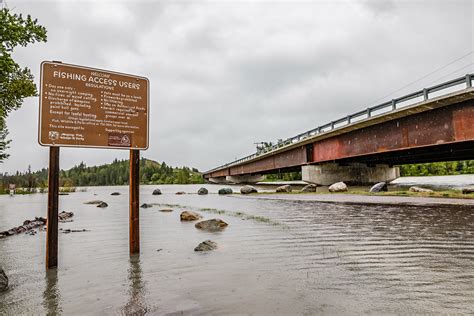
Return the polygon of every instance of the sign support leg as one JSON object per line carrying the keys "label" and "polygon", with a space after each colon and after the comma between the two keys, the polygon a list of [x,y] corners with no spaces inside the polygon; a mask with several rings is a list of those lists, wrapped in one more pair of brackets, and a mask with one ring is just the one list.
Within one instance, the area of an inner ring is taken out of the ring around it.
{"label": "sign support leg", "polygon": [[46,255],[46,269],[57,267],[58,261],[58,207],[59,185],[59,157],[60,147],[50,147],[49,160],[48,183],[48,203],[47,226]]}
{"label": "sign support leg", "polygon": [[130,194],[130,235],[129,239],[130,249],[130,254],[136,254],[140,252],[139,233],[139,168],[140,158],[139,150],[130,150],[130,174],[129,178]]}

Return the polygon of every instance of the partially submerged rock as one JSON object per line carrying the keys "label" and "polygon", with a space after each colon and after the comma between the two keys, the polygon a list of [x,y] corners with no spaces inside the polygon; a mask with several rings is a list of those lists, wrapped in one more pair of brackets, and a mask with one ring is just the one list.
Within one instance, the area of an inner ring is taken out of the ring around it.
{"label": "partially submerged rock", "polygon": [[117,196],[122,194],[119,192],[114,192],[110,194],[113,196]]}
{"label": "partially submerged rock", "polygon": [[472,186],[468,187],[462,188],[462,194],[470,194],[474,193],[474,186]]}
{"label": "partially submerged rock", "polygon": [[107,203],[102,201],[101,203],[97,205],[97,207],[102,208],[108,207],[108,204]]}
{"label": "partially submerged rock", "polygon": [[173,209],[165,208],[166,209],[161,209],[158,211],[163,212],[173,212]]}
{"label": "partially submerged rock", "polygon": [[282,185],[284,186],[280,186],[276,188],[276,192],[279,193],[287,193],[292,192],[292,190],[291,185]]}
{"label": "partially submerged rock", "polygon": [[58,214],[58,218],[60,222],[68,222],[72,221],[72,216],[73,218],[74,214],[73,212],[69,212],[63,211]]}
{"label": "partially submerged rock", "polygon": [[316,192],[317,189],[317,185],[315,184],[309,184],[305,186],[300,190],[303,192]]}
{"label": "partially submerged rock", "polygon": [[388,191],[388,187],[386,182],[380,182],[374,185],[370,188],[369,192],[373,193],[382,192],[382,191],[386,192]]}
{"label": "partially submerged rock", "polygon": [[200,214],[192,211],[183,211],[180,215],[180,220],[183,221],[193,221],[201,219],[202,217]]}
{"label": "partially submerged rock", "polygon": [[153,206],[152,204],[143,203],[140,207],[143,208],[149,208]]}
{"label": "partially submerged rock", "polygon": [[343,182],[338,182],[333,184],[328,188],[329,192],[344,192],[348,190],[347,185]]}
{"label": "partially submerged rock", "polygon": [[90,230],[82,229],[64,229],[66,230],[62,230],[62,233],[66,234],[70,233],[81,232],[86,232]]}
{"label": "partially submerged rock", "polygon": [[3,269],[0,266],[0,292],[6,291],[8,288],[8,283],[9,281],[7,276]]}
{"label": "partially submerged rock", "polygon": [[233,193],[232,189],[228,187],[224,188],[219,189],[218,194],[222,195],[231,194]]}
{"label": "partially submerged rock", "polygon": [[198,191],[197,194],[200,195],[206,195],[208,194],[208,190],[205,188],[201,187]]}
{"label": "partially submerged rock", "polygon": [[206,241],[201,242],[198,246],[194,248],[194,251],[209,251],[217,249],[217,243],[214,243],[216,242],[210,240],[206,240]]}
{"label": "partially submerged rock", "polygon": [[245,186],[240,189],[240,193],[243,194],[247,194],[256,193],[258,192],[256,188],[252,186],[248,185]]}
{"label": "partially submerged rock", "polygon": [[187,194],[183,191],[179,191],[179,192],[174,193],[177,195],[182,195]]}
{"label": "partially submerged rock", "polygon": [[161,195],[162,193],[160,189],[155,189],[152,193],[152,195]]}
{"label": "partially submerged rock", "polygon": [[409,192],[427,193],[429,193],[433,192],[433,190],[419,187],[415,186],[413,186],[409,188]]}
{"label": "partially submerged rock", "polygon": [[222,220],[220,219],[209,219],[211,220],[207,220],[196,223],[195,226],[196,228],[204,230],[213,232],[222,230],[228,226],[228,224]]}
{"label": "partially submerged rock", "polygon": [[84,204],[90,204],[94,205],[103,203],[103,201],[101,200],[94,200],[90,201],[84,202]]}

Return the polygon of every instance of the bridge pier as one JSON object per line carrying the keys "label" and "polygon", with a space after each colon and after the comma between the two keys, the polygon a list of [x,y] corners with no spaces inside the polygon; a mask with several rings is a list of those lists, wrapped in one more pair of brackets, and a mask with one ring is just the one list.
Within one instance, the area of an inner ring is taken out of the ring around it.
{"label": "bridge pier", "polygon": [[208,178],[208,180],[210,183],[219,184],[223,184],[227,183],[226,181],[226,177],[224,176],[222,177],[214,177]]}
{"label": "bridge pier", "polygon": [[372,184],[383,181],[388,182],[400,177],[399,167],[391,167],[385,164],[379,164],[372,166],[368,166],[362,163],[353,163],[346,165],[340,165],[336,163],[326,163],[318,165],[306,165],[302,166],[302,180],[304,181],[321,185],[330,185],[336,182],[342,181],[348,184],[359,185],[363,185]]}
{"label": "bridge pier", "polygon": [[233,183],[237,184],[246,183],[250,184],[260,182],[258,181],[262,181],[266,178],[262,175],[259,174],[255,175],[242,175],[226,176],[226,179],[228,183]]}

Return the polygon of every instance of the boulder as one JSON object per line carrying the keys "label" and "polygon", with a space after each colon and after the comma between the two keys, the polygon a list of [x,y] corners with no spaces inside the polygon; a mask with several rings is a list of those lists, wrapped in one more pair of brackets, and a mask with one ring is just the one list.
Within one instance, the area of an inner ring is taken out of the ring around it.
{"label": "boulder", "polygon": [[100,204],[104,202],[100,200],[93,200],[91,201],[84,202],[84,204],[91,204],[95,205],[96,204]]}
{"label": "boulder", "polygon": [[108,204],[107,203],[102,201],[101,203],[97,205],[97,207],[102,208],[108,207]]}
{"label": "boulder", "polygon": [[149,208],[153,206],[152,204],[143,203],[140,207],[143,208]]}
{"label": "boulder", "polygon": [[307,184],[309,185],[304,186],[301,191],[304,192],[316,192],[317,186],[316,184]]}
{"label": "boulder", "polygon": [[276,192],[279,193],[287,193],[292,192],[292,190],[291,185],[282,185],[284,186],[280,186],[276,188]]}
{"label": "boulder", "polygon": [[182,195],[187,194],[185,192],[181,191],[174,193],[177,195]]}
{"label": "boulder", "polygon": [[8,278],[3,269],[0,266],[0,292],[6,291],[8,288]]}
{"label": "boulder", "polygon": [[462,194],[470,194],[474,193],[474,186],[472,186],[468,187],[462,188]]}
{"label": "boulder", "polygon": [[338,182],[333,184],[328,188],[329,192],[344,192],[348,190],[347,185],[343,182]]}
{"label": "boulder", "polygon": [[160,189],[155,189],[152,193],[152,195],[161,195],[162,193]]}
{"label": "boulder", "polygon": [[167,208],[165,209],[161,209],[158,211],[163,212],[173,212],[173,209],[169,209]]}
{"label": "boulder", "polygon": [[222,195],[231,194],[233,193],[232,189],[227,187],[228,188],[223,188],[219,189],[218,194]]}
{"label": "boulder", "polygon": [[214,243],[216,242],[210,240],[206,240],[206,241],[201,242],[198,246],[194,248],[194,251],[209,251],[217,249],[217,243]]}
{"label": "boulder", "polygon": [[196,228],[212,232],[216,231],[220,231],[228,226],[228,224],[220,219],[209,219],[211,220],[207,220],[196,223],[195,226]]}
{"label": "boulder", "polygon": [[419,187],[415,186],[413,186],[409,188],[409,192],[415,192],[424,193],[428,193],[433,192],[433,190]]}
{"label": "boulder", "polygon": [[110,194],[113,196],[117,196],[122,194],[119,192],[114,192]]}
{"label": "boulder", "polygon": [[382,191],[386,192],[388,191],[388,187],[386,182],[380,182],[374,185],[370,188],[369,192],[373,193],[382,192]]}
{"label": "boulder", "polygon": [[247,185],[245,186],[240,189],[240,193],[243,194],[247,194],[256,193],[258,192],[256,188],[252,186]]}
{"label": "boulder", "polygon": [[72,221],[72,216],[73,218],[74,214],[73,212],[69,212],[63,211],[58,214],[58,220],[61,222],[68,222]]}
{"label": "boulder", "polygon": [[208,190],[205,188],[201,187],[198,191],[197,194],[200,195],[206,195],[208,194]]}
{"label": "boulder", "polygon": [[180,220],[183,221],[193,221],[201,219],[202,217],[201,215],[195,212],[191,211],[183,211],[180,215]]}

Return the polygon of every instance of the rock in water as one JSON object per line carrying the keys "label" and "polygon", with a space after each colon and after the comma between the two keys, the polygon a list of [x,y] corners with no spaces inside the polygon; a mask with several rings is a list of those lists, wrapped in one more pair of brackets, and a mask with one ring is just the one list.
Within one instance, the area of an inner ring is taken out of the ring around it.
{"label": "rock in water", "polygon": [[153,195],[161,195],[162,193],[160,189],[155,189],[152,194]]}
{"label": "rock in water", "polygon": [[329,187],[329,192],[344,192],[348,190],[347,185],[343,182],[338,182],[336,183],[335,183],[330,186]]}
{"label": "rock in water", "polygon": [[202,217],[201,215],[195,212],[189,211],[183,211],[180,215],[180,220],[183,221],[193,221],[201,219]]}
{"label": "rock in water", "polygon": [[309,185],[304,186],[301,191],[304,192],[316,192],[317,186],[316,184],[307,184]]}
{"label": "rock in water", "polygon": [[143,203],[140,207],[143,208],[149,208],[153,206],[152,204]]}
{"label": "rock in water", "polygon": [[256,188],[252,186],[248,185],[245,186],[240,189],[241,194],[247,194],[256,193],[258,192]]}
{"label": "rock in water", "polygon": [[229,225],[228,224],[220,219],[209,219],[211,220],[207,220],[196,223],[195,226],[196,228],[212,232],[219,231],[227,227]]}
{"label": "rock in water", "polygon": [[291,185],[282,185],[284,186],[277,187],[276,190],[277,193],[287,193],[292,192],[292,190]]}
{"label": "rock in water", "polygon": [[122,194],[118,192],[114,192],[110,194],[113,196],[117,196]]}
{"label": "rock in water", "polygon": [[383,191],[386,192],[388,191],[388,187],[386,183],[387,182],[380,182],[374,185],[370,188],[369,192],[375,193]]}
{"label": "rock in water", "polygon": [[8,288],[8,278],[3,269],[0,266],[0,292],[6,291]]}
{"label": "rock in water", "polygon": [[474,193],[474,186],[472,186],[468,187],[462,188],[462,194],[470,194]]}
{"label": "rock in water", "polygon": [[90,201],[84,202],[84,204],[100,204],[104,202],[100,200],[94,200]]}
{"label": "rock in water", "polygon": [[202,242],[196,247],[195,247],[194,251],[209,251],[217,249],[217,243],[214,242],[210,240],[207,240]]}
{"label": "rock in water", "polygon": [[223,188],[219,189],[218,194],[222,195],[231,194],[233,193],[232,189],[227,187],[228,188]]}
{"label": "rock in water", "polygon": [[202,188],[199,189],[197,193],[199,194],[197,195],[206,195],[208,194],[208,190],[207,189],[202,187]]}
{"label": "rock in water", "polygon": [[73,218],[74,214],[73,212],[69,212],[63,211],[58,214],[58,218],[60,222],[65,222],[72,221],[72,216]]}
{"label": "rock in water", "polygon": [[108,207],[108,204],[105,202],[101,202],[101,203],[97,205],[97,207],[102,208]]}
{"label": "rock in water", "polygon": [[178,191],[180,192],[176,192],[176,195],[183,195],[186,193],[182,191]]}
{"label": "rock in water", "polygon": [[428,193],[433,192],[433,190],[419,187],[415,186],[413,186],[409,188],[410,193],[411,192]]}
{"label": "rock in water", "polygon": [[173,212],[173,209],[161,209],[158,211],[163,212]]}

